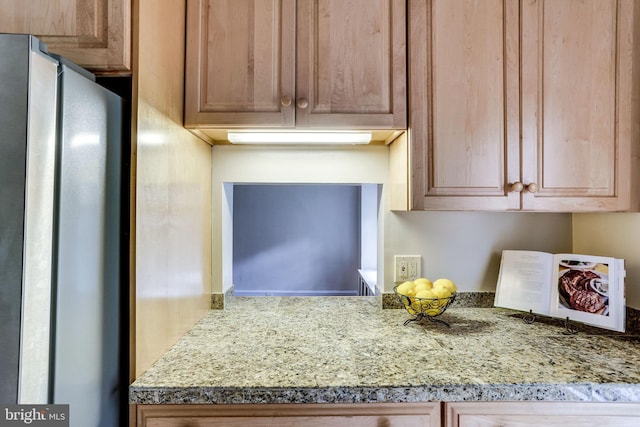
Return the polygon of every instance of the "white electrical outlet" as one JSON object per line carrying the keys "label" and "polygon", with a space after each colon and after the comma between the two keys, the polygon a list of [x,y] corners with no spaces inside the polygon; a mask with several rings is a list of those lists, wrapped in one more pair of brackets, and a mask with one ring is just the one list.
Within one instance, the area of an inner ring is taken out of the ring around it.
{"label": "white electrical outlet", "polygon": [[397,282],[412,281],[421,276],[421,255],[394,255],[394,281]]}

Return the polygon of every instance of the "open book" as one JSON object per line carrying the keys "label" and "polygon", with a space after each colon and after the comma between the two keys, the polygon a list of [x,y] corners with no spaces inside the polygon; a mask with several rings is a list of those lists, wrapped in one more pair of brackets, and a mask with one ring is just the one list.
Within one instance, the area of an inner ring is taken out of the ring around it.
{"label": "open book", "polygon": [[607,257],[571,254],[553,254],[535,251],[503,250],[494,304],[497,307],[507,308],[560,318],[569,318],[570,320],[608,329],[624,332],[626,308],[624,280],[626,274],[624,260]]}

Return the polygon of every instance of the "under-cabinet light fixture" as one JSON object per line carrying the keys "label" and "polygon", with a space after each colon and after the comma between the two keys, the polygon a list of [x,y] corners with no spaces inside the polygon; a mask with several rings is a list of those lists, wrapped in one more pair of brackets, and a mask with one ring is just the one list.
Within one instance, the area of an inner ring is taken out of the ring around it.
{"label": "under-cabinet light fixture", "polygon": [[229,142],[236,144],[368,144],[371,140],[371,132],[353,131],[250,131],[229,131],[227,135]]}

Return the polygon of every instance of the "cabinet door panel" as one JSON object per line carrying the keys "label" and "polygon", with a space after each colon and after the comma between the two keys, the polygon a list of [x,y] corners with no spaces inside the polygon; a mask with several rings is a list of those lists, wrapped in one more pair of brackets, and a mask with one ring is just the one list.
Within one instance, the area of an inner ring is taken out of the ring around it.
{"label": "cabinet door panel", "polygon": [[630,427],[639,425],[640,419],[640,405],[633,403],[570,402],[455,402],[446,404],[445,427],[452,427],[588,427],[592,426],[613,427]]}
{"label": "cabinet door panel", "polygon": [[574,427],[637,427],[638,423],[640,419],[630,419],[622,417],[612,416],[593,416],[589,417],[579,416],[550,416],[530,414],[528,415],[474,415],[461,416],[458,421],[457,427],[565,427],[569,426]]}
{"label": "cabinet door panel", "polygon": [[293,126],[294,114],[293,102],[284,106],[281,99],[286,96],[294,98],[295,0],[189,0],[188,5],[186,92],[185,121],[187,127],[202,124],[249,126]]}
{"label": "cabinet door panel", "polygon": [[509,182],[519,181],[518,70],[518,1],[504,0],[488,0],[481,2],[462,0],[411,0],[409,13],[410,119],[410,135],[413,147],[413,206],[419,209],[519,209],[519,193],[510,192]]}
{"label": "cabinet door panel", "polygon": [[291,417],[222,417],[210,418],[206,417],[200,418],[159,418],[151,420],[144,425],[148,427],[177,427],[181,426],[196,427],[337,427],[341,426],[356,427],[376,427],[380,426],[391,427],[420,427],[429,426],[430,419],[428,415],[397,415],[393,416],[353,416]]}
{"label": "cabinet door panel", "polygon": [[621,144],[628,144],[620,126],[620,116],[626,97],[620,84],[620,76],[630,70],[630,47],[625,45],[631,34],[631,29],[625,21],[632,15],[629,3],[624,0],[570,0],[560,1],[538,0],[523,4],[522,108],[523,126],[523,183],[535,182],[539,188],[537,193],[523,192],[523,209],[550,210],[619,210],[628,205],[628,196],[621,197],[621,172],[625,167],[620,163],[629,161],[620,157]]}
{"label": "cabinet door panel", "polygon": [[135,408],[137,427],[176,427],[180,426],[203,427],[331,427],[339,426],[360,427],[441,427],[440,403],[415,403],[385,404],[366,403],[362,404],[275,404],[201,405],[139,405]]}
{"label": "cabinet door panel", "polygon": [[296,97],[298,101],[307,100],[309,106],[297,108],[296,121],[297,126],[327,126],[347,128],[368,128],[373,129],[406,128],[405,51],[405,3],[401,0],[299,0],[297,18],[297,80]]}
{"label": "cabinet door panel", "polygon": [[97,72],[104,71],[125,71],[130,69],[130,45],[131,41],[130,28],[131,13],[130,6],[131,2],[127,0],[61,0],[57,1],[43,0],[3,0],[0,6],[0,32],[34,34],[47,44],[49,51],[62,55],[82,66]]}

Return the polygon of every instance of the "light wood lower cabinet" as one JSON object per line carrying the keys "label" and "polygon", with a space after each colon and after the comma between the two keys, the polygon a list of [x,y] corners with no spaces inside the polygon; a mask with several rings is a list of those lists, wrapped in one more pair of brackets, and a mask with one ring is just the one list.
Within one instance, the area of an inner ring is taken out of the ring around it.
{"label": "light wood lower cabinet", "polygon": [[634,403],[599,403],[577,402],[455,402],[445,404],[445,427],[594,427],[635,427],[640,426],[640,404]]}
{"label": "light wood lower cabinet", "polygon": [[408,403],[406,404],[252,404],[230,405],[132,405],[132,427],[283,427],[441,427],[441,403]]}
{"label": "light wood lower cabinet", "polygon": [[227,405],[130,405],[130,427],[333,427],[540,427],[640,427],[640,403],[546,402],[529,401],[525,402],[502,402],[450,402],[355,404],[249,404]]}

